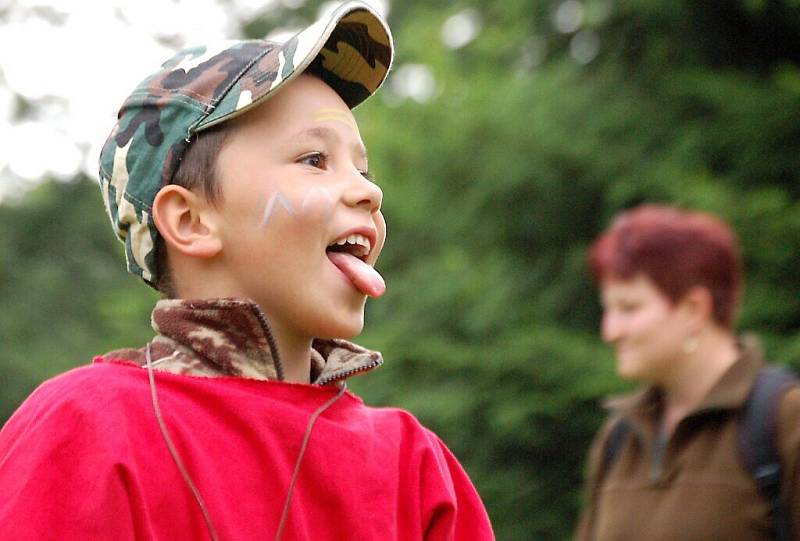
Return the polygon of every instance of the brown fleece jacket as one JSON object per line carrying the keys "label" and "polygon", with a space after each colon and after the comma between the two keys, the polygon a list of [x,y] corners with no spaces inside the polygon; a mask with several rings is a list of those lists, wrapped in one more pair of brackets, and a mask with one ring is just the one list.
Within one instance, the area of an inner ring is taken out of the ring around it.
{"label": "brown fleece jacket", "polygon": [[[698,407],[679,423],[667,440],[659,439],[660,393],[652,388],[607,403],[612,415],[596,436],[590,452],[587,486],[588,504],[581,517],[575,537],[579,541],[713,541],[717,540],[758,541],[773,539],[770,507],[759,493],[752,476],[744,467],[737,442],[741,412],[763,361],[753,346],[745,346],[741,357],[721,378]],[[800,387],[794,387],[784,394],[778,407],[776,448],[782,461],[784,498],[790,510],[795,540],[800,538],[800,401]],[[616,459],[606,472],[601,472],[606,440],[611,427],[619,416],[626,418],[631,426],[631,432],[622,445]]]}

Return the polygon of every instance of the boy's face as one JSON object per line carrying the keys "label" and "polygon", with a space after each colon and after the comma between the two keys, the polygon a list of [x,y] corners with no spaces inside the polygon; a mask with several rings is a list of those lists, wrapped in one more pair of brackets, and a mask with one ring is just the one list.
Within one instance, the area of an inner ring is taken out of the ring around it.
{"label": "boy's face", "polygon": [[[384,289],[382,280],[373,267],[385,240],[385,223],[380,210],[383,195],[379,187],[365,177],[367,158],[355,119],[342,99],[323,82],[304,73],[265,103],[231,122],[231,132],[217,159],[221,198],[215,209],[223,247],[219,257],[227,295],[250,298],[258,303],[276,328],[297,338],[353,337],[362,330],[366,295],[379,296]],[[350,237],[351,244],[336,244]]]}

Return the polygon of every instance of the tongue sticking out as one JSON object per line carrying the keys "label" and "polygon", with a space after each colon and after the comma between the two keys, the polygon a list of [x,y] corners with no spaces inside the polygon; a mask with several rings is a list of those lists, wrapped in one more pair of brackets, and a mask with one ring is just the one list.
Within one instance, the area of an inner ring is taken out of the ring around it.
{"label": "tongue sticking out", "polygon": [[342,273],[349,278],[356,288],[362,293],[371,297],[376,298],[383,295],[386,288],[384,280],[378,272],[371,266],[354,256],[344,252],[334,252],[330,251],[327,254],[332,263],[337,266]]}

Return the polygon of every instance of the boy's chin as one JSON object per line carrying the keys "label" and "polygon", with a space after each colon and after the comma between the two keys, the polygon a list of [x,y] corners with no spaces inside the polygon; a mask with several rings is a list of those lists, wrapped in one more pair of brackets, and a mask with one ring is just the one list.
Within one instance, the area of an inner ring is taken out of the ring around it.
{"label": "boy's chin", "polygon": [[363,331],[364,325],[363,313],[360,317],[353,317],[352,321],[340,321],[330,322],[320,329],[321,332],[316,335],[320,338],[330,338],[351,339],[357,337]]}

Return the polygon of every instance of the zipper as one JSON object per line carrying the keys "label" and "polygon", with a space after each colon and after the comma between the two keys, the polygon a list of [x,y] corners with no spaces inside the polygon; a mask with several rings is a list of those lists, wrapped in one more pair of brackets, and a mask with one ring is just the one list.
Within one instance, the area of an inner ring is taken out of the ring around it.
{"label": "zipper", "polygon": [[336,373],[330,375],[317,381],[317,385],[324,385],[345,379],[355,374],[373,369],[383,363],[382,359],[375,359],[365,365]]}
{"label": "zipper", "polygon": [[283,382],[284,378],[284,373],[277,345],[270,327],[263,313],[254,304],[250,304],[251,311],[252,311],[258,320],[266,336],[278,380]]}
{"label": "zipper", "polygon": [[669,437],[663,434],[660,428],[656,436],[653,447],[653,460],[650,467],[649,476],[651,483],[658,483],[663,475],[664,465],[664,460],[670,440],[687,420],[723,409],[716,406],[708,406],[697,410],[684,417],[675,428]]}
{"label": "zipper", "polygon": [[651,464],[649,475],[651,483],[657,483],[660,479],[663,473],[664,459],[669,440],[661,429],[656,436],[653,447],[653,460]]}
{"label": "zipper", "polygon": [[[251,305],[251,310],[258,320],[265,334],[270,350],[278,379],[282,382],[285,378],[281,359],[277,345],[267,319],[257,306]],[[355,368],[332,374],[326,378],[318,380],[317,385],[323,385],[342,380],[352,375],[370,370],[382,364],[382,359],[378,358],[365,365]]]}

